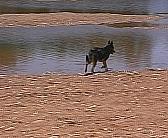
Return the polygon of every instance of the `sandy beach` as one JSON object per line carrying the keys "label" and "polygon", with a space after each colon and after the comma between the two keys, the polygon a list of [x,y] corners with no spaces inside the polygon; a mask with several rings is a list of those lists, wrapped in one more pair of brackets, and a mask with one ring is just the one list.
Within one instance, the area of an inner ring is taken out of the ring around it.
{"label": "sandy beach", "polygon": [[[90,137],[101,138],[168,138],[168,70],[144,70],[139,72],[115,72],[97,73],[93,75],[66,75],[60,74],[22,75],[4,75],[0,74],[0,137],[5,138],[78,138],[92,138]],[[79,13],[72,13],[65,12],[61,13],[33,14],[4,14],[0,15],[0,27],[16,27],[21,26],[28,27],[43,26],[76,25],[92,24],[99,25],[110,25],[118,23],[144,23],[154,21],[159,19],[162,17],[150,15],[127,15],[100,13],[95,14]]]}
{"label": "sandy beach", "polygon": [[103,137],[140,138],[167,138],[168,136],[168,70],[145,70],[140,72],[116,72],[98,73],[94,75],[82,76],[84,75],[64,75],[54,74],[32,75],[0,75],[0,133],[1,137],[18,137],[47,138],[57,138],[61,137],[65,138],[74,137]]}
{"label": "sandy beach", "polygon": [[[100,25],[111,25],[117,23],[143,23],[148,24],[148,22],[153,21],[160,19],[161,19],[161,17],[152,15],[123,15],[119,14],[101,13],[97,13],[93,14],[87,13],[75,13],[65,12],[61,12],[59,13],[51,13],[31,14],[4,14],[0,15],[0,27],[7,27],[24,26],[28,27],[35,26],[50,26],[69,25],[83,25],[87,24]],[[157,27],[154,25],[150,25],[150,27]]]}

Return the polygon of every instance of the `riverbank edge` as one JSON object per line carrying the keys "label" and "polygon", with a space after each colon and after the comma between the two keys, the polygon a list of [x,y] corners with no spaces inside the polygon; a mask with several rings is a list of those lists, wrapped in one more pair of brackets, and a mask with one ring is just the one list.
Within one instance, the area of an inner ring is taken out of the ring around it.
{"label": "riverbank edge", "polygon": [[[0,79],[4,78],[13,77],[21,77],[19,78],[26,77],[38,77],[43,76],[46,77],[44,76],[58,77],[56,76],[61,77],[62,75],[62,77],[66,76],[67,77],[90,77],[91,75],[91,79],[93,77],[104,75],[103,76],[109,75],[112,76],[116,74],[121,74],[130,75],[134,75],[146,73],[153,72],[161,73],[162,72],[167,72],[168,74],[168,68],[145,68],[147,69],[137,70],[124,70],[112,71],[104,72],[100,72],[90,73],[92,72],[84,73],[77,73],[72,74],[66,73],[50,72],[46,72],[38,74],[17,74],[19,73],[15,74],[16,73],[12,74],[0,74]],[[166,75],[165,77],[167,77]]]}

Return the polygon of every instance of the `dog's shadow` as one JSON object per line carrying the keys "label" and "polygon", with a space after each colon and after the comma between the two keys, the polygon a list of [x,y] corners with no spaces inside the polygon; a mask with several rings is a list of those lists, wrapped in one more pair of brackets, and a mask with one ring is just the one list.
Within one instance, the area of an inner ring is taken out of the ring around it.
{"label": "dog's shadow", "polygon": [[91,72],[82,74],[82,76],[86,76],[98,74],[101,74],[112,71],[110,70],[106,71],[98,71],[93,73]]}

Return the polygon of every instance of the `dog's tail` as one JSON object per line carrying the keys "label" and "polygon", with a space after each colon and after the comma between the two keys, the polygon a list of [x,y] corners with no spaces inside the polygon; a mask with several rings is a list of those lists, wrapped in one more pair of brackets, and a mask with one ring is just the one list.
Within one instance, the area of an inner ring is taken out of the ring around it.
{"label": "dog's tail", "polygon": [[89,63],[89,57],[90,56],[86,55],[86,63],[85,70],[85,74],[87,71],[87,67]]}

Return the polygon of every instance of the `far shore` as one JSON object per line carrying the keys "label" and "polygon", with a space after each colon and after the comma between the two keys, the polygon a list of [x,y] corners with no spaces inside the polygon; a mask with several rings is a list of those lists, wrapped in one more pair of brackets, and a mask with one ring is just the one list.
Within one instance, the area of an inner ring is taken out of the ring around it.
{"label": "far shore", "polygon": [[[153,24],[149,24],[152,22],[160,19],[163,17],[152,15],[124,15],[120,14],[100,13],[78,13],[64,12],[60,12],[58,13],[49,13],[33,14],[35,13],[27,14],[4,14],[0,15],[0,27],[11,27],[22,26],[26,27],[39,26],[48,26],[73,25],[85,25],[89,24],[96,25],[111,25],[123,23],[135,23],[139,24],[140,23],[144,23],[141,25],[146,25],[143,27],[159,27]],[[161,27],[167,28],[167,26],[163,26]]]}

